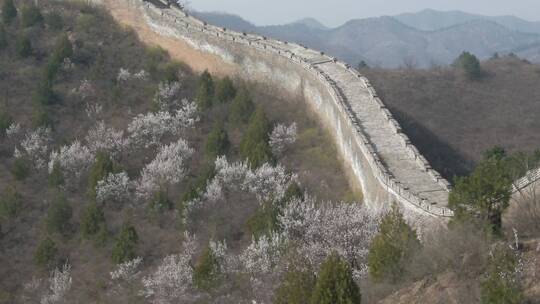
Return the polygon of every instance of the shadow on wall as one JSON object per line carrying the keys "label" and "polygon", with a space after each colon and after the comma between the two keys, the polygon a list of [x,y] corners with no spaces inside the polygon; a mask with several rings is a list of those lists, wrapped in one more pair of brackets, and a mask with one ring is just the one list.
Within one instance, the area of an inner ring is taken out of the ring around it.
{"label": "shadow on wall", "polygon": [[419,150],[421,154],[425,156],[434,169],[438,171],[448,181],[452,182],[455,176],[461,176],[468,175],[474,168],[474,163],[456,150],[434,133],[427,128],[420,122],[409,115],[392,107],[388,107],[398,121],[404,131]]}

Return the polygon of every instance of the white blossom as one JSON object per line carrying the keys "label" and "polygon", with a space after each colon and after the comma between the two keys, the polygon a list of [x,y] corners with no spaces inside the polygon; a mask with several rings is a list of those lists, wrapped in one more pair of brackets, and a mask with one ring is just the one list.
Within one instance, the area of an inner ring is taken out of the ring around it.
{"label": "white blossom", "polygon": [[103,108],[101,104],[88,102],[85,105],[85,111],[87,115],[87,117],[91,120],[96,120],[100,117],[103,110]]}
{"label": "white blossom", "polygon": [[62,170],[65,176],[69,180],[77,181],[83,174],[89,170],[94,161],[94,155],[87,147],[83,145],[76,139],[70,146],[62,146],[59,151],[53,151],[51,154],[48,166],[49,174],[53,171],[55,165],[58,165]]}
{"label": "white blossom", "polygon": [[112,128],[108,128],[103,121],[99,121],[94,128],[90,129],[85,139],[89,148],[91,152],[95,154],[99,151],[105,151],[109,153],[111,157],[115,158],[119,156],[129,145],[129,139],[124,137],[124,131],[118,131]]}
{"label": "white blossom", "polygon": [[283,235],[274,232],[269,236],[263,235],[257,240],[254,239],[250,245],[244,250],[240,257],[240,260],[245,270],[251,273],[262,274],[271,272],[278,264],[284,252],[287,241]]}
{"label": "white blossom", "polygon": [[163,137],[168,134],[173,135],[178,135],[186,128],[192,127],[199,119],[197,115],[197,110],[196,106],[193,102],[183,101],[181,108],[176,111],[174,115],[172,115],[168,112],[162,111],[155,113],[150,112],[146,114],[140,114],[134,118],[128,127],[131,141],[138,146],[150,147],[158,145]]}
{"label": "white blossom", "polygon": [[6,134],[8,138],[13,139],[17,137],[20,133],[21,129],[21,125],[18,123],[12,122],[9,126],[5,131]]}
{"label": "white blossom", "polygon": [[226,243],[225,241],[219,242],[218,242],[211,240],[209,243],[209,247],[212,254],[212,257],[217,261],[217,265],[219,268],[219,272],[223,273],[227,272],[229,268],[231,263],[229,259],[228,260],[227,252],[228,248]]}
{"label": "white blossom", "polygon": [[137,189],[137,193],[140,198],[147,199],[162,186],[171,185],[178,183],[183,179],[186,173],[185,163],[191,156],[194,151],[190,148],[185,140],[181,139],[176,142],[161,147],[154,160],[143,168],[140,180],[138,182]]}
{"label": "white blossom", "polygon": [[53,271],[49,279],[50,287],[49,285],[50,293],[42,297],[40,304],[50,304],[57,303],[61,302],[67,293],[70,289],[72,284],[71,271],[71,267],[66,263],[61,270],[57,268]]}
{"label": "white blossom", "polygon": [[20,148],[15,148],[14,156],[18,158],[27,156],[31,161],[36,169],[40,169],[44,167],[47,163],[47,158],[48,154],[49,146],[52,141],[51,134],[51,129],[44,127],[39,128],[26,134],[24,139],[20,142]]}
{"label": "white blossom", "polygon": [[256,195],[260,202],[272,200],[277,201],[282,199],[287,189],[292,182],[297,179],[297,176],[292,174],[286,173],[285,168],[280,165],[274,166],[266,163],[254,171],[250,171],[246,174],[246,178],[244,184],[247,189]]}
{"label": "white blossom", "polygon": [[149,73],[144,70],[140,70],[140,71],[134,74],[133,75],[134,78],[138,80],[144,80],[148,79],[149,75]]}
{"label": "white blossom", "polygon": [[117,81],[120,82],[126,81],[130,79],[131,78],[131,74],[128,69],[120,68],[120,69],[117,76]]}
{"label": "white blossom", "polygon": [[130,186],[131,184],[128,176],[126,172],[121,172],[119,173],[110,173],[102,180],[98,181],[96,188],[96,200],[101,203],[107,201],[121,202],[129,198],[130,194]]}
{"label": "white blossom", "polygon": [[191,265],[191,259],[194,253],[195,247],[195,240],[186,233],[186,240],[184,243],[184,248],[182,253],[165,257],[154,273],[142,279],[143,289],[142,294],[148,298],[152,298],[153,303],[178,303],[177,300],[183,297],[192,285],[193,269]]}
{"label": "white blossom", "polygon": [[114,280],[133,281],[140,273],[139,269],[142,263],[143,259],[142,257],[138,257],[134,259],[117,265],[115,270],[110,273],[111,279]]}
{"label": "white blossom", "polygon": [[271,148],[273,153],[277,156],[281,156],[285,151],[289,145],[291,145],[296,141],[297,137],[297,126],[295,122],[289,126],[282,124],[278,124],[273,130],[270,136],[269,144]]}
{"label": "white blossom", "polygon": [[94,95],[95,93],[95,89],[91,82],[89,80],[85,79],[81,81],[80,85],[72,90],[72,93],[79,96],[82,100],[84,100],[89,97]]}
{"label": "white blossom", "polygon": [[327,203],[317,206],[314,199],[310,197],[303,199],[297,198],[288,203],[278,221],[285,235],[298,246],[299,250],[317,268],[334,250],[351,264],[356,277],[364,275],[367,268],[366,263],[370,242],[377,232],[379,215],[358,204],[340,203]]}
{"label": "white blossom", "polygon": [[69,57],[65,57],[62,63],[62,70],[66,71],[70,71],[70,70],[74,69],[75,65]]}
{"label": "white blossom", "polygon": [[161,111],[169,111],[173,109],[179,105],[179,95],[181,87],[180,83],[175,81],[176,82],[162,82],[158,84],[158,89],[154,98],[154,101],[158,106]]}

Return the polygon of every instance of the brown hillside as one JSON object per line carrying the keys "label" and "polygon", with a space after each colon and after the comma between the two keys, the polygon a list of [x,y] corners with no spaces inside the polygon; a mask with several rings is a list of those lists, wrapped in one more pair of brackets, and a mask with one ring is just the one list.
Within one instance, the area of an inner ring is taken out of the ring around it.
{"label": "brown hillside", "polygon": [[540,111],[540,66],[527,63],[516,58],[502,58],[481,63],[486,75],[481,80],[469,81],[459,70],[452,68],[434,68],[427,70],[400,69],[396,70],[368,69],[363,71],[377,89],[383,100],[392,111],[414,143],[433,165],[437,169],[447,178],[468,173],[484,151],[496,145],[504,147],[511,152],[518,151],[534,151],[539,147],[540,135],[540,122],[537,117]]}

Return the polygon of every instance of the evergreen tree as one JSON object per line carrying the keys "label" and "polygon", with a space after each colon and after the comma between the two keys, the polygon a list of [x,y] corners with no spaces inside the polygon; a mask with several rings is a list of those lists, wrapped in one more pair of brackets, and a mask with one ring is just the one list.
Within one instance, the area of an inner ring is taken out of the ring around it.
{"label": "evergreen tree", "polygon": [[264,163],[273,161],[271,149],[268,142],[269,140],[269,134],[271,130],[271,125],[263,111],[262,108],[258,108],[252,115],[246,132],[244,135],[240,144],[240,154],[243,158],[248,160],[252,167],[259,167]]}
{"label": "evergreen tree", "polygon": [[30,172],[30,161],[27,157],[23,156],[23,157],[16,158],[14,162],[12,167],[11,172],[15,178],[16,179],[20,181],[24,180],[29,176]]}
{"label": "evergreen tree", "polygon": [[469,176],[456,178],[454,187],[449,196],[449,207],[454,210],[455,214],[453,221],[470,221],[477,222],[486,228],[488,232],[498,235],[501,233],[502,223],[502,214],[509,204],[511,193],[511,187],[512,179],[510,175],[508,166],[509,160],[503,149],[496,148],[486,152],[483,159]]}
{"label": "evergreen tree", "polygon": [[517,304],[524,303],[523,294],[519,279],[516,271],[519,261],[514,251],[504,246],[496,246],[490,256],[491,258],[485,278],[481,283],[481,304]]}
{"label": "evergreen tree", "polygon": [[208,135],[206,143],[205,152],[206,156],[209,161],[213,161],[216,157],[222,155],[226,155],[230,146],[229,138],[228,137],[227,132],[224,127],[223,123],[219,122],[214,125],[212,131]]}
{"label": "evergreen tree", "polygon": [[101,227],[105,224],[105,218],[103,210],[95,203],[90,203],[87,207],[85,211],[81,220],[81,232],[84,239],[89,239],[96,235],[99,231]]}
{"label": "evergreen tree", "polygon": [[61,14],[60,13],[56,11],[52,11],[45,16],[45,21],[48,26],[52,29],[57,31],[62,29],[64,25],[63,19]]}
{"label": "evergreen tree", "polygon": [[20,57],[24,58],[28,57],[32,54],[33,50],[32,49],[32,45],[30,40],[25,34],[21,34],[18,38],[16,42],[16,52]]}
{"label": "evergreen tree", "polygon": [[44,20],[40,10],[37,6],[33,5],[28,5],[30,6],[24,6],[21,11],[21,22],[23,27],[31,27],[37,25],[42,25]]}
{"label": "evergreen tree", "polygon": [[40,81],[38,88],[34,95],[34,102],[39,105],[45,106],[54,104],[56,102],[56,98],[52,85],[52,79],[44,79]]}
{"label": "evergreen tree", "polygon": [[52,203],[47,212],[46,219],[45,218],[47,230],[50,233],[55,233],[66,234],[70,226],[70,220],[72,216],[72,208],[62,193],[58,193]]}
{"label": "evergreen tree", "polygon": [[59,164],[58,163],[54,163],[53,168],[48,178],[49,185],[52,187],[58,187],[64,184],[64,179],[62,171]]}
{"label": "evergreen tree", "polygon": [[477,79],[482,76],[482,72],[480,62],[476,56],[468,52],[464,52],[455,60],[455,65],[463,70],[469,79]]}
{"label": "evergreen tree", "polygon": [[34,254],[34,261],[37,265],[42,266],[53,266],[58,250],[56,244],[51,238],[47,237],[41,241],[38,246]]}
{"label": "evergreen tree", "polygon": [[361,61],[360,62],[357,67],[358,70],[369,69],[369,65],[363,60]]}
{"label": "evergreen tree", "polygon": [[408,263],[413,255],[418,249],[420,244],[415,231],[406,223],[401,212],[396,204],[394,204],[391,211],[383,217],[379,229],[379,233],[373,238],[368,255],[368,263],[369,273],[372,279],[377,282],[384,281],[395,282],[404,274],[406,263]]}
{"label": "evergreen tree", "polygon": [[219,103],[226,103],[230,101],[235,97],[236,93],[236,88],[235,88],[233,83],[229,77],[226,77],[217,83],[216,90],[216,101]]}
{"label": "evergreen tree", "polygon": [[120,264],[131,260],[136,258],[136,248],[138,241],[138,235],[134,227],[129,224],[130,223],[125,223],[122,227],[119,237],[117,239],[112,251],[112,259],[116,264]]}
{"label": "evergreen tree", "polygon": [[4,0],[2,7],[2,22],[5,24],[9,24],[15,19],[17,15],[17,11],[15,6],[13,0]]}
{"label": "evergreen tree", "polygon": [[234,125],[239,126],[244,123],[248,122],[255,108],[254,104],[247,89],[243,87],[238,90],[238,91],[230,107],[229,117],[229,121]]}
{"label": "evergreen tree", "polygon": [[346,261],[340,258],[337,253],[332,253],[321,266],[315,288],[311,300],[311,304],[361,304],[361,296],[359,288],[352,276],[352,271]]}
{"label": "evergreen tree", "polygon": [[194,267],[193,274],[193,282],[196,287],[202,290],[210,290],[218,284],[220,273],[220,267],[219,262],[214,255],[210,247],[207,246],[198,260]]}
{"label": "evergreen tree", "polygon": [[165,189],[161,189],[155,193],[151,201],[150,208],[154,211],[159,211],[172,209],[173,205],[169,198],[166,190]]}
{"label": "evergreen tree", "polygon": [[206,69],[201,75],[199,79],[198,87],[196,95],[196,102],[200,110],[205,110],[211,107],[213,102],[214,96],[214,83],[212,77]]}
{"label": "evergreen tree", "polygon": [[21,195],[17,192],[15,188],[8,185],[1,194],[0,197],[0,217],[8,219],[16,217],[20,212],[22,203],[22,199]]}
{"label": "evergreen tree", "polygon": [[93,166],[90,171],[89,178],[89,193],[92,198],[95,198],[96,194],[96,187],[99,181],[103,180],[108,174],[114,172],[114,165],[108,153],[102,152],[101,151],[96,154],[96,160]]}
{"label": "evergreen tree", "polygon": [[1,23],[0,26],[0,50],[4,49],[8,46],[7,33],[4,26]]}

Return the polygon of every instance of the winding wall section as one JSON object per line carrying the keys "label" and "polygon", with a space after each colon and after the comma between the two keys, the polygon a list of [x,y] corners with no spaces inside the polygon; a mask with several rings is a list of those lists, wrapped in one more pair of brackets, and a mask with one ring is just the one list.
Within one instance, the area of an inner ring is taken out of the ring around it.
{"label": "winding wall section", "polygon": [[140,11],[153,31],[162,35],[182,40],[195,49],[219,57],[225,65],[235,66],[239,76],[280,87],[290,93],[301,95],[333,135],[345,164],[362,190],[367,203],[378,204],[396,201],[406,208],[435,217],[449,217],[454,214],[447,207],[450,184],[435,171],[411,143],[366,78],[346,64],[324,54],[297,44],[278,41],[255,35],[235,32],[207,24],[176,8],[137,0],[127,0],[130,6]]}

